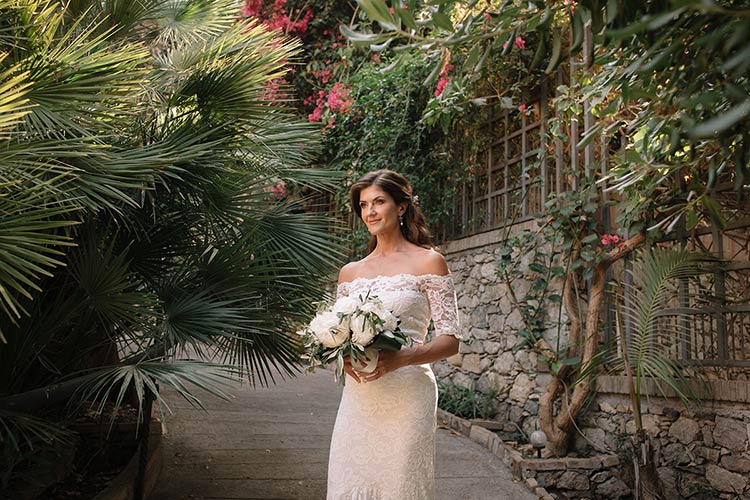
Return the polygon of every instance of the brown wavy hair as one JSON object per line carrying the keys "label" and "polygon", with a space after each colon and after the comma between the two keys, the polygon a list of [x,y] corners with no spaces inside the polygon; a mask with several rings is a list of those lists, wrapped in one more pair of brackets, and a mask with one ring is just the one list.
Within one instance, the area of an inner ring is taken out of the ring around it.
{"label": "brown wavy hair", "polygon": [[[363,189],[374,185],[380,188],[391,196],[397,205],[406,202],[406,210],[403,216],[404,226],[400,226],[402,233],[407,240],[419,246],[429,249],[433,248],[432,238],[427,228],[424,215],[420,207],[414,202],[412,186],[405,177],[394,171],[386,169],[382,169],[367,173],[354,183],[350,190],[350,200],[354,211],[361,220],[362,217],[360,203],[360,194]],[[377,236],[371,235],[368,247],[368,254],[375,249],[377,242]]]}

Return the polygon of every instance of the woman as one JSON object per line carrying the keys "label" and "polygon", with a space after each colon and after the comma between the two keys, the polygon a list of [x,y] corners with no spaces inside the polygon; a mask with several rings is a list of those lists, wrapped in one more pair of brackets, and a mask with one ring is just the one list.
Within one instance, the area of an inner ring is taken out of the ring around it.
{"label": "woman", "polygon": [[[434,468],[437,386],[429,364],[458,352],[459,336],[455,292],[444,257],[433,250],[421,210],[415,205],[411,186],[404,177],[390,170],[380,170],[366,174],[351,187],[350,196],[353,208],[366,225],[371,235],[369,254],[362,260],[344,265],[339,274],[337,296],[356,295],[370,291],[399,317],[401,330],[412,336],[414,346],[396,351],[381,351],[374,371],[368,374],[355,371],[349,359],[345,364],[346,381],[332,437],[328,474],[328,500],[430,500],[434,498]],[[435,328],[430,343],[424,342],[431,318]]]}

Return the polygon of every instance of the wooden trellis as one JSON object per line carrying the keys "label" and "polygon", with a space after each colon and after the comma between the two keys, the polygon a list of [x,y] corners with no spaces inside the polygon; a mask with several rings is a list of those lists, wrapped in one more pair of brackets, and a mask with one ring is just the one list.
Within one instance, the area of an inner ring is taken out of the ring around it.
{"label": "wooden trellis", "polygon": [[[494,137],[480,156],[479,164],[472,167],[473,176],[462,188],[455,200],[454,218],[437,231],[444,240],[454,240],[528,221],[543,211],[545,201],[550,193],[578,189],[580,174],[590,177],[596,172],[607,173],[610,138],[601,134],[581,149],[577,143],[595,127],[595,120],[585,102],[582,117],[569,123],[566,132],[571,140],[566,144],[556,138],[552,144],[547,144],[546,127],[551,84],[545,82],[539,90],[537,99],[527,105],[526,113],[516,110],[496,111],[487,124]],[[700,292],[708,299],[703,303],[691,303],[690,287],[699,283],[683,283],[676,288],[676,306],[661,313],[660,320],[663,332],[670,331],[669,322],[686,321],[677,312],[690,311],[689,335],[676,343],[665,334],[656,341],[669,348],[674,358],[696,365],[737,366],[750,366],[750,220],[732,220],[723,231],[715,227],[702,227],[689,233],[683,228],[678,228],[677,234],[660,243],[683,246],[688,245],[729,261],[729,265],[705,278]],[[614,300],[610,299],[610,305],[605,310],[603,341],[613,340]],[[568,78],[573,79],[576,61],[571,61],[569,75],[559,71],[554,79],[555,87]],[[603,206],[601,217],[604,232],[609,232],[612,215],[608,206]],[[717,185],[716,196],[731,192],[732,179]],[[626,324],[626,337],[630,331]]]}

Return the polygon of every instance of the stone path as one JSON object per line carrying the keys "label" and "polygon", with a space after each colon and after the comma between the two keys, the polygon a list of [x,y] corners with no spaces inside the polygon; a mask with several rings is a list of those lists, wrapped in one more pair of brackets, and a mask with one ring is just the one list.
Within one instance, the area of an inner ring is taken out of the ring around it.
{"label": "stone path", "polygon": [[[157,485],[149,500],[256,500],[325,500],[328,447],[341,391],[334,382],[331,372],[320,370],[315,373],[284,381],[267,388],[238,386],[235,399],[229,402],[208,396],[200,395],[210,413],[195,409],[172,393],[165,393],[174,414],[167,417],[167,433],[163,438],[164,466]],[[498,458],[476,443],[449,430],[439,429],[437,439],[437,500],[530,500],[537,498],[521,484],[513,481],[509,470]]]}

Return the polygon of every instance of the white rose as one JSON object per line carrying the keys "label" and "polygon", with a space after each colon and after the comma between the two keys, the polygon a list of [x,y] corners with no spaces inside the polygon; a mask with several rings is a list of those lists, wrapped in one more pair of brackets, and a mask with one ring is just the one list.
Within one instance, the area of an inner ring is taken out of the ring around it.
{"label": "white rose", "polygon": [[360,346],[365,346],[372,342],[376,332],[373,330],[371,321],[365,321],[365,316],[357,316],[351,321],[352,335],[352,342]]}
{"label": "white rose", "polygon": [[348,320],[340,321],[336,313],[332,311],[324,311],[315,316],[311,322],[309,327],[319,342],[327,348],[333,348],[337,347],[347,340],[349,327]]}
{"label": "white rose", "polygon": [[333,311],[337,313],[352,314],[357,308],[360,304],[360,301],[355,297],[340,297],[333,306]]}

